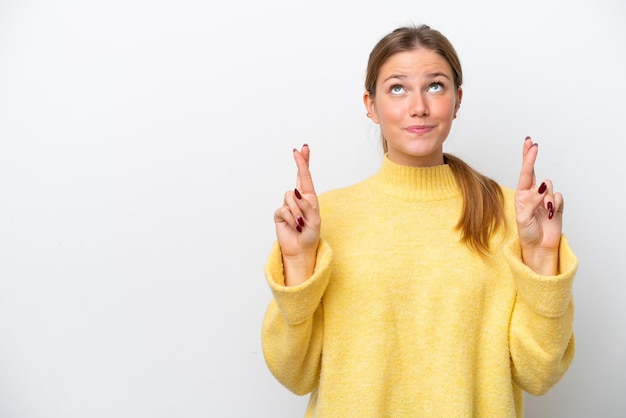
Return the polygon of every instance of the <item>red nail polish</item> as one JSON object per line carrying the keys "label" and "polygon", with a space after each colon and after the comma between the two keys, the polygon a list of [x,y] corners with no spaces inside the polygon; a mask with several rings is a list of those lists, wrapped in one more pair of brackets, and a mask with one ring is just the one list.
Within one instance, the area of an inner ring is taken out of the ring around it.
{"label": "red nail polish", "polygon": [[302,195],[300,193],[297,189],[294,189],[294,193],[295,195],[298,199],[302,199]]}
{"label": "red nail polish", "polygon": [[303,227],[305,224],[304,219],[300,216],[298,216],[297,219],[298,224]]}
{"label": "red nail polish", "polygon": [[540,194],[542,194],[546,191],[547,187],[546,183],[544,181],[540,186],[538,190],[539,195]]}
{"label": "red nail polish", "polygon": [[551,219],[553,218],[554,213],[553,209],[553,205],[552,202],[548,202],[547,204],[548,212],[548,218]]}
{"label": "red nail polish", "polygon": [[301,229],[300,225],[296,225],[296,229],[298,232],[302,232],[302,227]]}

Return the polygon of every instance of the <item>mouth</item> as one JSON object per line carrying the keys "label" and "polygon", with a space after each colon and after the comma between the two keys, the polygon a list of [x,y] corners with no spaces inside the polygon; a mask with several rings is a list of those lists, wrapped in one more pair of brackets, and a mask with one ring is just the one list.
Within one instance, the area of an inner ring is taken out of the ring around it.
{"label": "mouth", "polygon": [[434,129],[434,125],[414,125],[406,128],[407,132],[420,135],[421,134],[425,134],[430,132]]}

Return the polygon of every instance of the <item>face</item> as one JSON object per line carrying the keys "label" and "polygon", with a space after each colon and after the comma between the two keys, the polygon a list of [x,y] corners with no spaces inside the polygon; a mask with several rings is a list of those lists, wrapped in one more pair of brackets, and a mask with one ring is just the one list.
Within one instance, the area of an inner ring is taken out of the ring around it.
{"label": "face", "polygon": [[431,50],[421,48],[392,55],[382,66],[376,84],[376,94],[374,98],[367,91],[364,95],[364,102],[367,110],[374,122],[380,125],[382,133],[387,142],[389,159],[398,164],[410,166],[431,166],[443,164],[443,144],[449,133],[452,122],[460,105],[462,90],[454,86],[452,69],[447,61],[439,54]]}

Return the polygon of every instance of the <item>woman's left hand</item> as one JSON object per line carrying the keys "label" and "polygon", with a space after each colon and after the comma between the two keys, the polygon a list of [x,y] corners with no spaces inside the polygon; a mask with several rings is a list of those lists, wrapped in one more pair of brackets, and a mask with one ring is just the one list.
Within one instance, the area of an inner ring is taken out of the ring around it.
{"label": "woman's left hand", "polygon": [[551,180],[545,180],[537,187],[534,169],[534,165],[538,152],[538,145],[528,137],[524,140],[523,151],[523,162],[515,197],[516,218],[519,237],[522,249],[522,260],[532,269],[539,274],[553,275],[558,273],[558,256],[559,246],[562,230],[563,198],[560,193],[554,193]]}

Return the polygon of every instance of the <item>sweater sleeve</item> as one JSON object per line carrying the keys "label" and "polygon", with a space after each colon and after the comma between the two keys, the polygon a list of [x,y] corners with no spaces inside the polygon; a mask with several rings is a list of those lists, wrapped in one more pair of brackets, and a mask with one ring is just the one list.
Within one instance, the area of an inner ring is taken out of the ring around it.
{"label": "sweater sleeve", "polygon": [[299,395],[303,395],[312,391],[317,387],[320,373],[323,331],[323,310],[321,300],[329,281],[332,268],[332,250],[325,241],[321,240],[318,249],[315,270],[310,278],[298,286],[288,287],[284,285],[282,257],[278,243],[274,244],[265,268],[266,277],[274,298],[267,309],[262,328],[262,346],[265,359],[269,369],[278,381],[291,391]]}
{"label": "sweater sleeve", "polygon": [[574,354],[573,318],[574,312],[572,293],[573,280],[578,266],[578,261],[564,236],[561,237],[559,253],[559,273],[554,276],[543,276],[535,273],[521,261],[521,247],[518,240],[506,247],[504,253],[513,275],[516,288],[516,297],[510,323],[509,338],[513,378],[516,384],[527,392],[536,395],[543,395],[560,380],[571,364]]}

